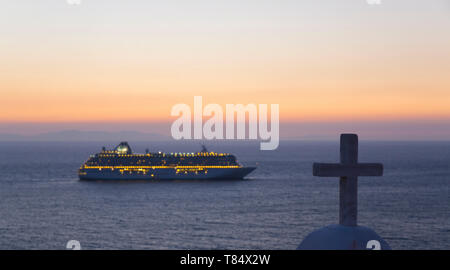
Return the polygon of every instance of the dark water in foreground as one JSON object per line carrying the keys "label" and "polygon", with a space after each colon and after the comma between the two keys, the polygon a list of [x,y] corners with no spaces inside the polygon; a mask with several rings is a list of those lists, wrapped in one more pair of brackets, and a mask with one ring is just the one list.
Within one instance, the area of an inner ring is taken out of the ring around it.
{"label": "dark water in foreground", "polygon": [[[243,164],[251,165],[258,163],[258,169],[244,181],[112,183],[78,181],[77,169],[89,155],[101,149],[102,143],[64,143],[58,142],[0,143],[0,249],[64,249],[68,240],[74,239],[80,241],[83,249],[295,249],[307,234],[317,228],[338,222],[338,179],[320,179],[312,177],[312,161],[333,162],[338,161],[339,151],[338,142],[302,142],[284,141],[277,151],[259,151],[259,143],[210,143],[210,150],[234,153]],[[387,240],[393,249],[450,249],[450,142],[361,142],[360,143],[360,162],[384,162],[386,175],[380,178],[364,178],[359,183],[359,224],[370,227]],[[198,143],[130,143],[139,153],[147,147],[152,151],[199,151]]]}

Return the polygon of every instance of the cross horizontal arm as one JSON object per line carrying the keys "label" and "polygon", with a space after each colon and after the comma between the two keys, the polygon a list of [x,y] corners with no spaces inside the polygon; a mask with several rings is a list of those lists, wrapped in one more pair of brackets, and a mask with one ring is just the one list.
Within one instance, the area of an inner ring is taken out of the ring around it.
{"label": "cross horizontal arm", "polygon": [[313,175],[321,177],[343,177],[348,176],[346,177],[369,176],[383,176],[383,165],[378,163],[369,163],[347,164],[325,163],[313,163]]}

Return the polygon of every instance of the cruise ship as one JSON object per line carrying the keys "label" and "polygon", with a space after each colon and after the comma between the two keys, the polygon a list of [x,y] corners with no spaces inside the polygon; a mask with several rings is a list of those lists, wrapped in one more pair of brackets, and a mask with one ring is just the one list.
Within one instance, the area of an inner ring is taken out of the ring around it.
{"label": "cruise ship", "polygon": [[151,153],[147,150],[145,154],[135,154],[127,142],[122,142],[113,150],[106,150],[104,147],[101,152],[90,156],[90,158],[79,168],[79,176],[80,180],[187,180],[228,179],[242,179],[257,168],[255,167],[245,167],[238,163],[235,156],[230,154],[210,152],[203,146],[202,151],[195,153],[162,153],[164,152]]}

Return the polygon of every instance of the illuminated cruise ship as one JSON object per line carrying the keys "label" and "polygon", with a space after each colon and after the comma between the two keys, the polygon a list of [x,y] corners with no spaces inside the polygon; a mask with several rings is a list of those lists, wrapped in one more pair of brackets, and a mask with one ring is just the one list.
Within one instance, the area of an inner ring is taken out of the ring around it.
{"label": "illuminated cruise ship", "polygon": [[79,176],[80,180],[167,180],[210,179],[241,179],[253,171],[256,167],[245,167],[238,163],[234,155],[222,153],[208,152],[204,146],[201,152],[193,153],[164,153],[160,152],[156,153],[134,154],[127,142],[122,142],[113,150],[106,150],[104,147],[101,152],[91,156],[79,169]]}

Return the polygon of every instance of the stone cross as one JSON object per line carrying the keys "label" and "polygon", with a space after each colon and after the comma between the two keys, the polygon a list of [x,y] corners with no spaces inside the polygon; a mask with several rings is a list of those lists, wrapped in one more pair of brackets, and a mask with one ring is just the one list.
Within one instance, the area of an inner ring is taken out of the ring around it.
{"label": "stone cross", "polygon": [[313,175],[321,177],[340,177],[340,201],[339,224],[346,226],[357,226],[357,184],[358,176],[383,176],[383,165],[378,163],[358,163],[358,136],[355,134],[341,134],[340,143],[340,163],[336,164],[332,163],[313,163]]}

